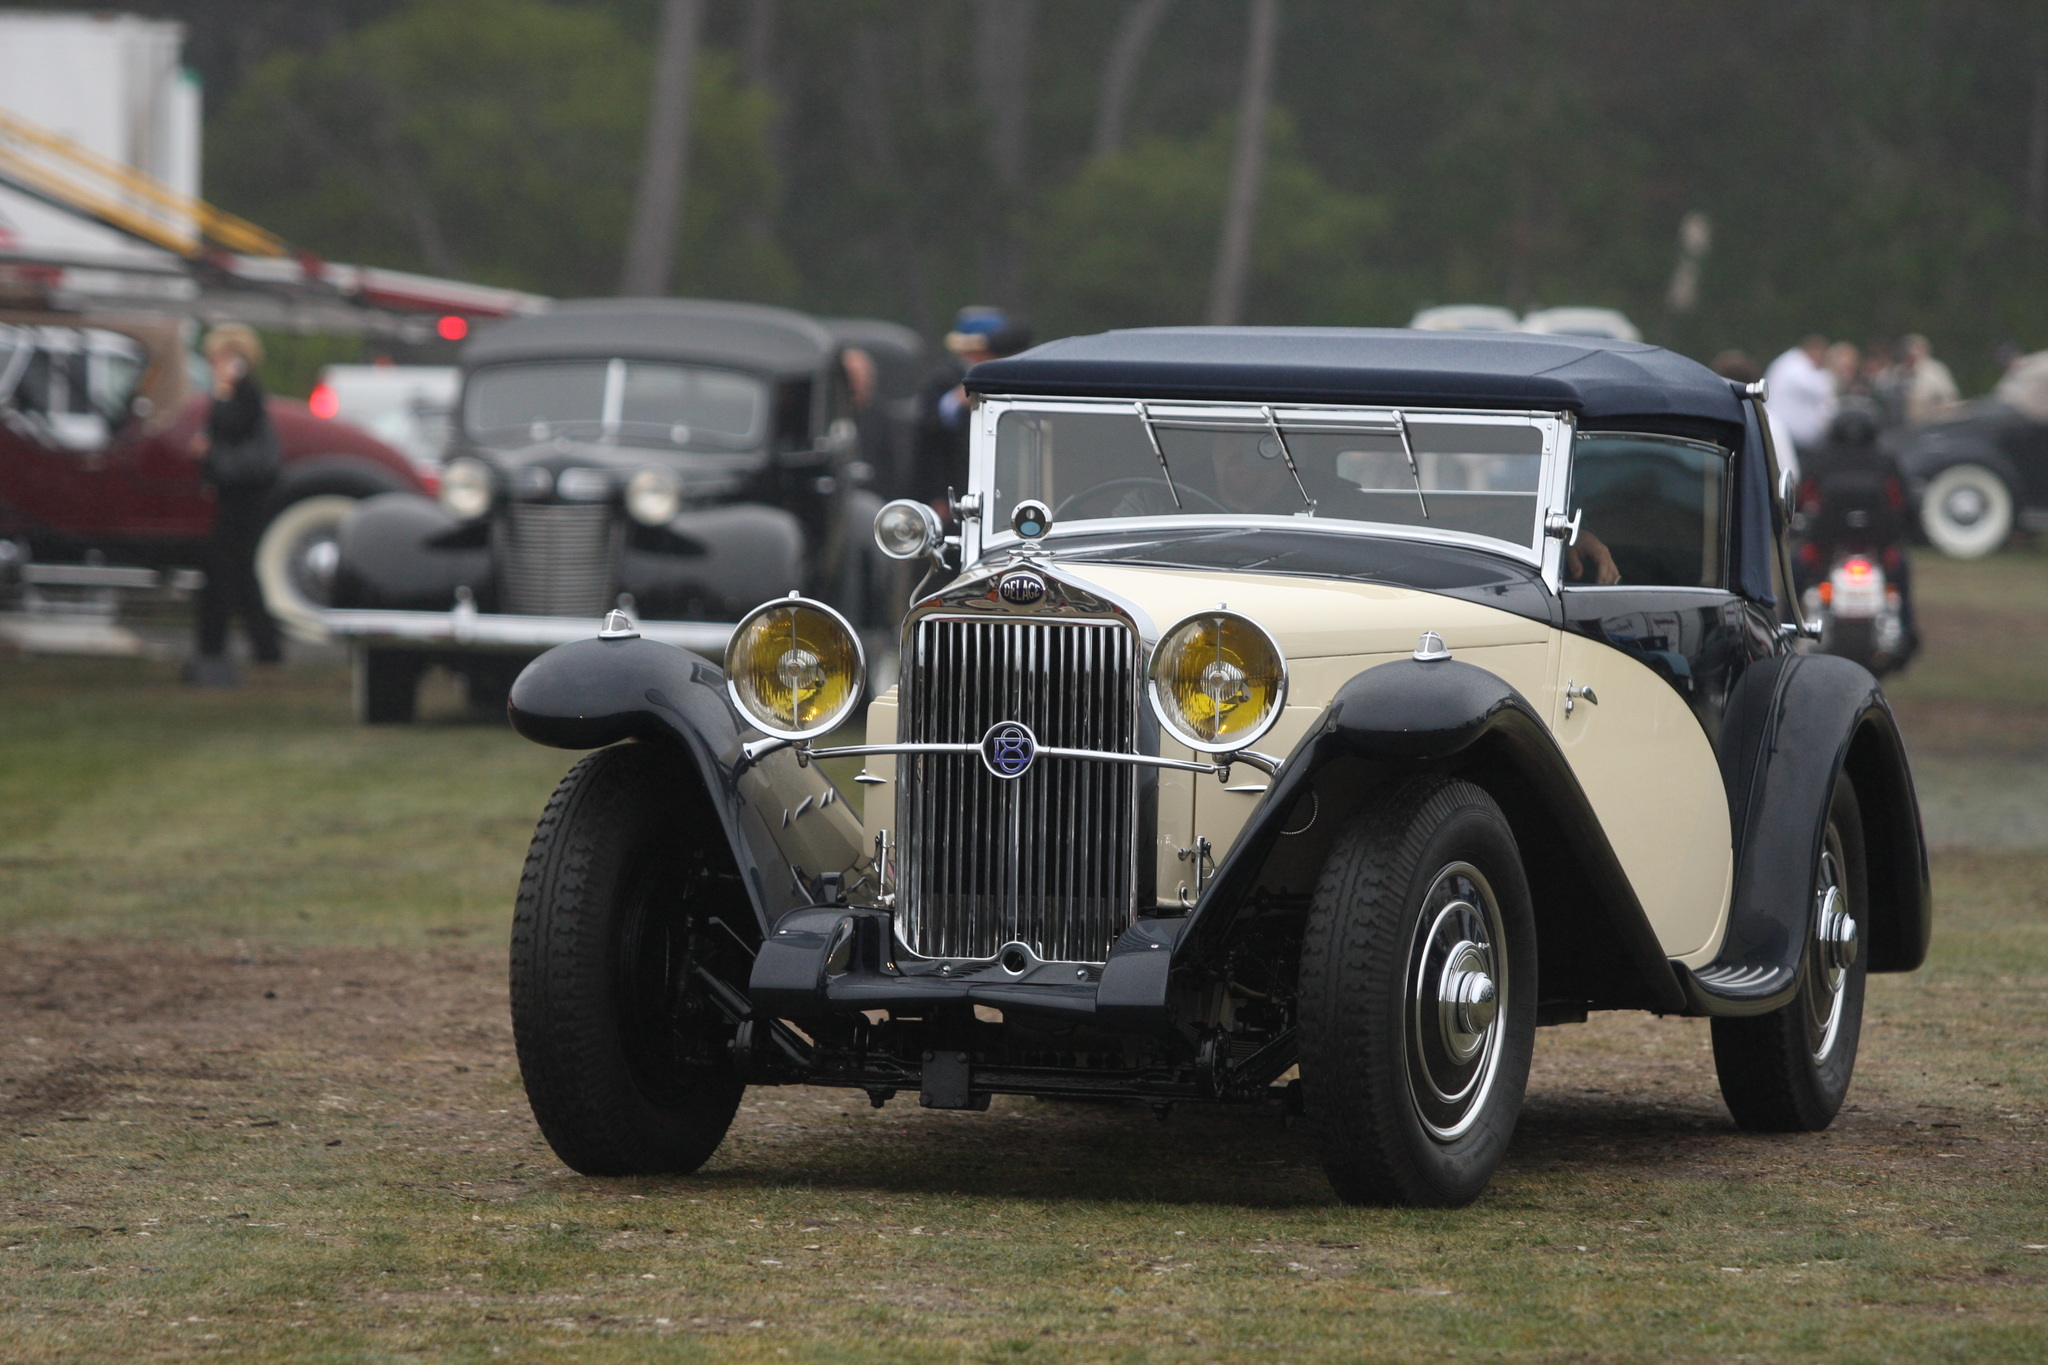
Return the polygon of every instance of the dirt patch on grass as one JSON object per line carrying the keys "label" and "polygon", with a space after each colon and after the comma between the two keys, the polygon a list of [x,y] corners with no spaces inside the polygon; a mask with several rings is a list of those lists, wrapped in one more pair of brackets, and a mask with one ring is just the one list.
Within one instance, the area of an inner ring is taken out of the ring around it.
{"label": "dirt patch on grass", "polygon": [[[17,942],[0,980],[0,1036],[9,1042],[0,1084],[0,1133],[47,1138],[61,1124],[275,1127],[360,1142],[368,1125],[380,1147],[476,1158],[446,1193],[460,1201],[513,1201],[530,1192],[533,1177],[569,1178],[542,1148],[518,1087],[499,951],[469,942],[419,952],[216,947]],[[832,1186],[1055,1198],[1161,1198],[1277,1205],[1326,1202],[1311,1123],[1288,1125],[1276,1114],[1181,1108],[1163,1125],[1141,1107],[1000,1099],[989,1116],[928,1113],[909,1095],[877,1113],[858,1092],[802,1087],[752,1090],[727,1146],[701,1178],[716,1183],[799,1180]],[[1898,1175],[1902,1166],[2031,1171],[2040,1163],[2041,1115],[2001,1108],[1993,1090],[1938,1107],[1888,1085],[1881,1007],[1853,1102],[1828,1134],[1782,1138],[1738,1133],[1718,1099],[1706,1021],[1611,1015],[1541,1033],[1528,1104],[1504,1179],[1590,1167],[1656,1179],[1728,1177],[1848,1163]],[[1136,1144],[1175,1169],[1160,1183],[1124,1156]]]}

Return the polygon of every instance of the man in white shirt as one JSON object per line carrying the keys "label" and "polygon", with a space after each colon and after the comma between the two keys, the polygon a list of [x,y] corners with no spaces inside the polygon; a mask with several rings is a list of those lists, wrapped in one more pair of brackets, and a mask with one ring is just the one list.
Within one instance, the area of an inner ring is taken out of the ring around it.
{"label": "man in white shirt", "polygon": [[[1774,360],[1766,371],[1768,390],[1766,405],[1776,428],[1789,435],[1796,451],[1819,446],[1840,406],[1834,378],[1824,365],[1828,348],[1826,338],[1812,334]],[[1780,450],[1781,462],[1785,462],[1785,452]]]}

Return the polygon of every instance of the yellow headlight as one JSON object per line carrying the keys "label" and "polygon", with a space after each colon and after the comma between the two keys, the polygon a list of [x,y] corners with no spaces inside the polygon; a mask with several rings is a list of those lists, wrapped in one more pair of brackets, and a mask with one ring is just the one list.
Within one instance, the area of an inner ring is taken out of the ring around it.
{"label": "yellow headlight", "polygon": [[863,653],[858,637],[841,615],[822,604],[793,596],[763,604],[741,620],[728,643],[725,662],[729,693],[735,704],[764,732],[783,739],[799,739],[821,735],[837,727],[859,703],[865,678]]}
{"label": "yellow headlight", "polygon": [[1167,632],[1153,652],[1147,685],[1155,715],[1178,740],[1198,751],[1216,753],[1244,748],[1264,734],[1278,717],[1285,698],[1285,661],[1277,645],[1261,626],[1242,616],[1219,610],[1192,615]]}

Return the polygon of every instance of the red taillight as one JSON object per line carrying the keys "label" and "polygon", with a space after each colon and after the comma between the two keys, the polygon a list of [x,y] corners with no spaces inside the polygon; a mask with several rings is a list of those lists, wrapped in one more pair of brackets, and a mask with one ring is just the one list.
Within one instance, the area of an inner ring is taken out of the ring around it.
{"label": "red taillight", "polygon": [[437,334],[443,339],[449,341],[460,341],[468,335],[469,325],[466,319],[458,315],[451,315],[442,316],[438,321],[436,327]]}
{"label": "red taillight", "polygon": [[333,419],[338,411],[338,396],[330,386],[323,382],[314,388],[308,399],[308,406],[313,415],[322,419]]}
{"label": "red taillight", "polygon": [[1843,569],[1852,578],[1866,578],[1873,572],[1873,567],[1867,559],[1860,557],[1855,557],[1844,562]]}
{"label": "red taillight", "polygon": [[1797,552],[1802,562],[1808,565],[1818,565],[1821,557],[1819,547],[1811,541],[1800,544]]}

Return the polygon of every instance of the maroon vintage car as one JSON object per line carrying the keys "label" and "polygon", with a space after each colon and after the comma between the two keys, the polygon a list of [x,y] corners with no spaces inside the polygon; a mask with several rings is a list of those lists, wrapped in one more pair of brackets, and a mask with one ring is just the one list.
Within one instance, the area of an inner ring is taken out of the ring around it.
{"label": "maroon vintage car", "polygon": [[[44,564],[103,557],[107,563],[151,567],[196,566],[213,511],[188,447],[206,412],[204,368],[190,350],[187,325],[161,319],[0,312],[0,537]],[[314,417],[302,402],[272,398],[268,407],[282,447],[283,472],[272,498],[272,515],[257,551],[257,571],[270,607],[290,632],[304,639],[324,636],[320,615],[335,562],[335,530],[357,499],[393,491],[428,492],[421,475],[403,455],[355,427]]]}

